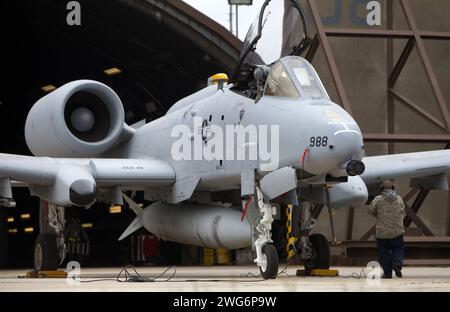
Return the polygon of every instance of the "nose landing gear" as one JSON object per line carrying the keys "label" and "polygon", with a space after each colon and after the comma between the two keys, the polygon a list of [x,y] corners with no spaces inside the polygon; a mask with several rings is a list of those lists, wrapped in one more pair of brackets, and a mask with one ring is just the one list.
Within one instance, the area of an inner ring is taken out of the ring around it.
{"label": "nose landing gear", "polygon": [[279,259],[276,249],[272,244],[271,234],[272,224],[274,220],[273,217],[276,213],[275,208],[269,203],[264,201],[262,192],[258,185],[256,188],[257,203],[262,218],[256,228],[258,234],[258,238],[255,242],[256,258],[254,261],[260,270],[261,276],[265,279],[272,279],[276,278],[278,273]]}

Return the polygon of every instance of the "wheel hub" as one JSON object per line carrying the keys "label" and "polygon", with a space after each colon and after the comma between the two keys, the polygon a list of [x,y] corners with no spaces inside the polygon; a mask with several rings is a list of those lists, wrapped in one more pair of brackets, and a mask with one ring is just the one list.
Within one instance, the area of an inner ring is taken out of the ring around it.
{"label": "wheel hub", "polygon": [[43,255],[42,248],[40,244],[38,244],[35,249],[34,258],[35,268],[39,270],[42,266],[43,259]]}
{"label": "wheel hub", "polygon": [[263,272],[266,272],[267,268],[267,258],[266,254],[263,253],[261,257],[261,260],[260,267]]}

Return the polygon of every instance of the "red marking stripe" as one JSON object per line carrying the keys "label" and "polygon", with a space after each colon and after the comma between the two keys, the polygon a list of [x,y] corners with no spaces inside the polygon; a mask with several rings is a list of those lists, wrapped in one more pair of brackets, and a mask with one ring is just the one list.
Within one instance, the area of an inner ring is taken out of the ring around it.
{"label": "red marking stripe", "polygon": [[242,223],[245,217],[250,203],[251,203],[252,199],[252,197],[250,196],[245,205],[241,218],[241,221]]}

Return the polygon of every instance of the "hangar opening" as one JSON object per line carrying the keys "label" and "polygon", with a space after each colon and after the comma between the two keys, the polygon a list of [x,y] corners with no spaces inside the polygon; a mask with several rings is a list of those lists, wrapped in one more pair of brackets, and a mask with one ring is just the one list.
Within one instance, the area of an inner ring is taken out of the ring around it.
{"label": "hangar opening", "polygon": [[[149,0],[78,1],[82,9],[80,25],[67,25],[68,0],[50,0],[36,1],[27,0],[23,1],[3,1],[0,5],[2,83],[0,88],[1,152],[30,155],[24,137],[24,127],[27,114],[35,102],[48,93],[70,81],[81,79],[97,80],[111,87],[119,96],[124,106],[126,123],[130,125],[143,119],[153,120],[163,115],[175,102],[205,86],[209,76],[221,72],[231,73],[239,57],[241,42],[223,27],[183,2],[176,0],[161,1]],[[2,224],[0,228],[0,265],[17,267],[32,266],[34,241],[39,229],[39,199],[30,196],[27,188],[14,188],[17,208],[1,209]],[[92,264],[119,265],[131,261],[118,256],[130,254],[131,244],[118,244],[117,239],[134,216],[128,211],[97,204],[89,210],[74,209],[66,219],[80,219],[90,238]],[[173,243],[167,243],[162,252],[176,259],[177,248],[172,248]]]}
{"label": "hangar opening", "polygon": [[[171,0],[165,1],[148,0],[134,1],[117,0],[102,4],[80,1],[84,11],[80,26],[67,26],[67,1],[43,1],[38,2],[2,3],[0,7],[3,44],[2,73],[5,78],[0,89],[0,117],[2,121],[1,152],[29,154],[22,135],[27,113],[36,100],[67,82],[83,78],[98,80],[112,87],[119,95],[124,104],[127,124],[131,124],[145,118],[152,120],[163,114],[176,101],[204,86],[207,77],[216,72],[231,73],[238,58],[240,42],[224,29],[180,1]],[[425,19],[424,11],[443,14],[445,5],[409,0],[398,2],[410,12],[402,21],[400,4],[381,0],[387,15],[381,26],[373,28],[359,25],[363,8],[350,5],[350,10],[335,9],[335,16],[325,16],[333,10],[331,1],[302,1],[308,5],[313,24],[318,32],[312,37],[311,46],[305,57],[314,64],[331,97],[347,109],[363,127],[367,155],[445,148],[450,143],[447,105],[450,94],[446,89],[439,90],[448,75],[448,45],[448,18]],[[448,237],[439,238],[450,233],[448,194],[435,192],[429,196],[430,189],[417,184],[407,193],[410,181],[400,181],[399,189],[412,204],[410,214],[405,219],[405,224],[418,224],[408,229],[415,255],[424,255],[427,259],[412,259],[416,261],[427,261],[430,255],[423,242],[432,243],[436,253],[433,257],[448,263]],[[83,228],[92,236],[92,258],[102,265],[114,265],[129,262],[118,255],[130,255],[130,250],[154,244],[154,239],[132,241],[127,245],[117,243],[117,238],[134,216],[120,207],[110,207],[99,204],[92,210],[73,210],[66,218],[82,220]],[[32,248],[38,227],[37,200],[29,196],[28,189],[15,189],[18,208],[0,211],[9,224],[0,226],[3,237],[9,237],[10,265],[29,266],[32,260]],[[374,249],[372,221],[364,209],[352,209],[336,211],[337,236],[348,241],[346,256],[365,260]],[[331,237],[330,228],[323,205],[314,207],[314,217],[320,221],[317,229]],[[180,257],[183,249],[168,242],[160,251],[172,260]],[[439,106],[430,106],[428,79]],[[419,26],[411,30],[403,30],[416,19]],[[274,229],[274,233],[282,237],[285,233]],[[341,16],[345,10],[350,16]],[[414,50],[416,44],[422,48]]]}

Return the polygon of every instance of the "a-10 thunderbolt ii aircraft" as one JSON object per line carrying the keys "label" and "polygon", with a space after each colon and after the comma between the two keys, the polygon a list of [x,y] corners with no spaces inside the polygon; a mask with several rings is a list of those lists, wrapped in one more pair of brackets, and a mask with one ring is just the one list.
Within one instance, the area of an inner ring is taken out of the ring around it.
{"label": "a-10 thunderbolt ii aircraft", "polygon": [[[303,207],[294,222],[300,226],[297,248],[300,256],[310,268],[329,268],[328,242],[323,235],[308,235],[315,223],[307,203],[320,203],[335,208],[364,206],[368,199],[368,185],[379,184],[382,180],[404,177],[434,181],[442,190],[446,188],[446,175],[450,170],[450,151],[438,151],[363,158],[364,144],[360,129],[354,119],[338,105],[331,101],[313,67],[304,59],[297,56],[308,44],[306,19],[297,0],[267,0],[247,35],[238,67],[229,84],[219,81],[175,103],[164,116],[138,128],[124,124],[124,112],[120,99],[114,91],[102,83],[85,80],[70,82],[42,98],[32,108],[26,120],[25,136],[28,147],[35,156],[0,154],[0,194],[3,205],[13,205],[11,185],[17,182],[25,184],[33,194],[41,198],[41,231],[35,244],[34,261],[36,270],[55,269],[65,256],[63,207],[89,207],[98,199],[121,205],[124,197],[137,216],[120,238],[120,240],[142,227],[163,239],[198,246],[234,249],[253,247],[256,263],[265,279],[276,278],[279,262],[271,237],[272,223],[279,209],[274,203],[281,202]],[[154,203],[143,209],[121,192],[130,190],[144,191],[145,199]]]}

